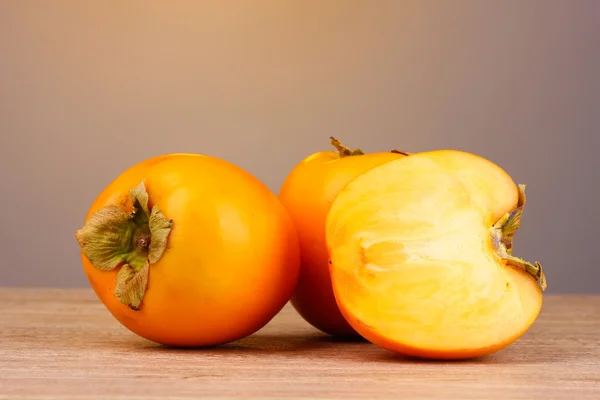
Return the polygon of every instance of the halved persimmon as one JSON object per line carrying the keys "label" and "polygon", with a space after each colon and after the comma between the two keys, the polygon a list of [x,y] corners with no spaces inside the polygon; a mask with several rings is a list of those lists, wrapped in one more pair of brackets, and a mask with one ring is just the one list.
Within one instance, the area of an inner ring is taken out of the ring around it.
{"label": "halved persimmon", "polygon": [[506,172],[493,163],[473,154],[450,150],[441,150],[414,154],[373,168],[348,183],[335,198],[327,217],[326,238],[331,260],[330,269],[334,294],[341,311],[352,327],[370,341],[392,351],[415,357],[441,359],[459,359],[486,355],[508,346],[528,330],[539,314],[546,282],[539,263],[532,264],[512,256],[512,240],[519,225],[525,201],[524,186],[517,186]]}
{"label": "halved persimmon", "polygon": [[337,193],[352,179],[371,168],[386,162],[402,157],[405,153],[399,151],[366,153],[359,149],[353,150],[346,147],[332,136],[331,141],[338,151],[325,151],[314,153],[295,166],[284,182],[279,193],[279,199],[288,211],[294,222],[298,234],[301,253],[301,268],[299,282],[290,302],[304,319],[319,330],[334,336],[358,336],[339,311],[333,293],[329,271],[329,261],[325,239],[325,222],[330,205]]}

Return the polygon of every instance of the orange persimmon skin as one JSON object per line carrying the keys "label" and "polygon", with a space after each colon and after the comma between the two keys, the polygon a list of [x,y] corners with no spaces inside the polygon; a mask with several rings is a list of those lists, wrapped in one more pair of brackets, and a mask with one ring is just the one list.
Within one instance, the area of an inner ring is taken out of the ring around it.
{"label": "orange persimmon skin", "polygon": [[116,205],[128,212],[133,209],[128,192],[144,180],[149,196],[149,207],[157,205],[166,218],[173,220],[166,251],[158,262],[150,265],[149,282],[139,312],[119,302],[113,293],[118,268],[108,272],[96,269],[82,253],[84,270],[95,293],[118,321],[133,332],[151,341],[174,346],[208,346],[222,344],[242,338],[260,329],[275,316],[291,297],[299,274],[299,248],[294,226],[286,211],[272,192],[254,177],[237,166],[213,157],[188,154],[171,154],[150,159],[129,168],[103,190],[89,210],[85,221],[96,211],[108,205]]}
{"label": "orange persimmon skin", "polygon": [[281,188],[279,198],[288,211],[295,225],[300,244],[301,262],[300,279],[291,300],[292,305],[303,318],[314,327],[328,334],[336,336],[358,336],[355,330],[350,326],[341,313],[334,297],[329,268],[329,256],[325,238],[325,227],[326,219],[331,203],[339,191],[352,179],[371,168],[403,156],[403,154],[388,152],[382,152],[341,157],[337,151],[325,151],[316,153],[304,159],[288,175]]}

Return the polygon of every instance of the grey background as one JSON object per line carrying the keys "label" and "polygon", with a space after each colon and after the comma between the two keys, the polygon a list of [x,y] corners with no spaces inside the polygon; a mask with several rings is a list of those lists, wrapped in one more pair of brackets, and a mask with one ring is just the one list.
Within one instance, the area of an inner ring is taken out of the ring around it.
{"label": "grey background", "polygon": [[528,184],[528,208],[516,243],[518,256],[544,262],[551,292],[600,292],[600,267],[597,263],[600,121],[600,1],[290,1],[54,1],[1,0],[0,5],[0,154],[2,228],[0,232],[0,286],[88,286],[80,264],[78,247],[73,235],[91,202],[105,185],[130,165],[161,153],[196,152],[222,157],[247,169],[277,192],[288,171],[307,154],[328,148],[328,136],[334,134],[350,145],[374,151],[398,147],[412,152],[442,148],[457,148],[481,154],[505,168],[517,182]]}

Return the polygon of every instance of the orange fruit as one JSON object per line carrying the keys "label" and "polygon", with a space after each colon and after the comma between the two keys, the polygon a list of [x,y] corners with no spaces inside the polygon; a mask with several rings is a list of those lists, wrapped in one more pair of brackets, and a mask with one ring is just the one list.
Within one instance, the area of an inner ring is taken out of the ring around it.
{"label": "orange fruit", "polygon": [[189,154],[170,154],[141,162],[125,171],[102,191],[90,208],[83,227],[76,234],[82,249],[83,268],[92,287],[102,302],[120,323],[135,333],[154,342],[175,346],[211,346],[240,339],[260,329],[284,306],[293,293],[299,273],[299,250],[297,236],[291,219],[274,194],[253,176],[234,165],[214,157]]}
{"label": "orange fruit", "polygon": [[336,195],[350,180],[371,168],[403,156],[401,152],[382,152],[365,154],[360,150],[350,150],[335,139],[331,138],[333,144],[337,147],[337,151],[323,151],[312,154],[296,165],[285,180],[280,190],[279,199],[288,211],[295,225],[298,234],[301,252],[301,271],[297,288],[291,300],[292,305],[305,320],[318,329],[328,334],[340,336],[357,336],[355,332],[341,314],[334,298],[329,271],[329,259],[325,238],[325,221],[331,203]]}
{"label": "orange fruit", "polygon": [[326,239],[331,259],[331,275],[334,294],[342,313],[353,328],[370,341],[388,350],[415,357],[439,359],[461,359],[487,355],[513,343],[534,323],[542,307],[542,292],[547,285],[539,263],[531,264],[512,255],[514,234],[519,225],[525,202],[524,186],[517,186],[506,172],[490,161],[469,153],[450,150],[441,150],[410,155],[373,168],[348,183],[334,199],[326,223]]}

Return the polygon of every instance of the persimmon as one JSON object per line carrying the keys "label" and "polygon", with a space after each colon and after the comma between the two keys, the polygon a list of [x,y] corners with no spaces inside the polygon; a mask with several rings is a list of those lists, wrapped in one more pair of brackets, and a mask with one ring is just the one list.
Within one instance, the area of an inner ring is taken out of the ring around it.
{"label": "persimmon", "polygon": [[514,235],[519,226],[525,203],[525,186],[516,184],[504,170],[490,161],[470,153],[452,150],[439,150],[414,154],[372,168],[348,183],[334,199],[326,223],[326,240],[331,259],[330,269],[334,294],[341,311],[352,327],[368,340],[391,351],[414,357],[438,359],[462,359],[488,355],[511,344],[527,331],[537,318],[542,306],[542,293],[547,284],[540,263],[532,264],[512,255]]}
{"label": "persimmon", "polygon": [[327,334],[339,336],[358,336],[339,311],[334,297],[329,274],[329,259],[325,239],[325,223],[330,204],[340,189],[353,178],[373,167],[398,158],[406,154],[398,151],[365,154],[361,149],[353,150],[348,148],[332,136],[331,141],[338,151],[323,151],[312,154],[297,164],[284,181],[279,193],[279,199],[288,211],[294,222],[298,234],[301,252],[301,270],[297,288],[291,299],[291,303],[297,311],[307,322]]}
{"label": "persimmon", "polygon": [[242,338],[258,330],[271,320],[289,300],[297,283],[300,263],[298,239],[292,221],[274,193],[249,173],[230,163],[210,156],[191,154],[169,154],[144,161],[126,170],[101,192],[88,211],[84,225],[76,234],[82,253],[83,268],[95,293],[116,319],[131,331],[154,342],[174,346],[208,346],[222,344]]}

